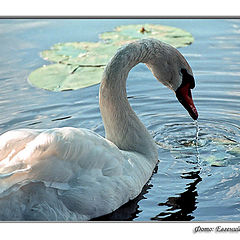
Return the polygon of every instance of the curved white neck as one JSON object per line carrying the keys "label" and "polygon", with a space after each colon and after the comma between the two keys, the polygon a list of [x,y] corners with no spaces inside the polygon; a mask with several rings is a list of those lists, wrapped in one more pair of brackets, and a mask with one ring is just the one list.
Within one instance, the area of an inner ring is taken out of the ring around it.
{"label": "curved white neck", "polygon": [[100,88],[99,99],[100,108],[106,133],[106,138],[118,146],[122,150],[138,152],[152,159],[157,159],[157,154],[156,145],[152,138],[131,107],[127,99],[126,86],[126,81],[129,71],[140,62],[147,62],[149,52],[145,44],[135,43],[123,48],[115,55],[107,66],[104,72]]}

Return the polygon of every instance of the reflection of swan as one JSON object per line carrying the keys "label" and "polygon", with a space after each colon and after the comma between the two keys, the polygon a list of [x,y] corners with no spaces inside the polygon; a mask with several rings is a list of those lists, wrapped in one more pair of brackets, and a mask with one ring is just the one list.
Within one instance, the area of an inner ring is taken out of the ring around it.
{"label": "reflection of swan", "polygon": [[196,208],[196,203],[197,203],[196,199],[198,195],[196,188],[197,184],[202,181],[202,179],[199,175],[200,171],[199,170],[197,171],[193,171],[186,173],[182,173],[182,178],[189,179],[194,179],[194,181],[190,183],[187,184],[187,187],[185,192],[176,195],[180,195],[176,197],[169,197],[167,201],[164,203],[160,203],[157,205],[162,206],[166,206],[170,207],[170,208],[154,217],[151,218],[151,220],[166,221],[189,221],[195,218],[191,214]]}
{"label": "reflection of swan", "polygon": [[86,220],[112,212],[128,201],[138,196],[144,185],[150,177],[157,162],[158,156],[156,146],[152,138],[129,105],[126,93],[126,79],[130,69],[140,62],[146,63],[158,80],[176,92],[177,97],[193,118],[197,120],[197,112],[192,100],[190,89],[194,87],[194,81],[190,67],[184,58],[175,48],[156,40],[150,39],[132,43],[120,49],[107,66],[105,70],[100,88],[100,106],[106,133],[106,139],[87,129],[77,129],[68,127],[45,130],[35,130],[23,129],[10,131],[0,136],[0,220]]}
{"label": "reflection of swan", "polygon": [[[153,186],[150,182],[151,177],[149,180],[144,186],[141,192],[137,197],[123,205],[115,211],[109,214],[92,219],[92,221],[132,221],[132,220],[137,218],[139,213],[143,211],[141,210],[139,210],[139,204],[138,204],[140,200],[145,199],[145,196]],[[158,165],[156,165],[152,175],[156,173],[158,169]]]}

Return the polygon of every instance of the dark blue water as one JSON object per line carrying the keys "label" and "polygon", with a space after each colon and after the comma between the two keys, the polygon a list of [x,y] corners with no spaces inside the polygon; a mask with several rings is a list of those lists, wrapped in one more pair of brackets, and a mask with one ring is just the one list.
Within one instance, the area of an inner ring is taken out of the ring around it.
{"label": "dark blue water", "polygon": [[56,19],[14,20],[0,19],[0,133],[17,128],[48,128],[69,126],[89,128],[104,136],[104,130],[98,106],[98,85],[79,90],[55,93],[32,87],[27,80],[28,75],[35,69],[47,63],[38,54],[58,42],[81,41],[98,41],[98,35],[103,32],[112,30],[116,25],[129,24],[152,23],[179,27],[192,33],[195,39],[194,44],[178,50],[186,57],[192,67],[196,83],[196,87],[193,92],[194,101],[199,113],[198,128],[181,105],[177,101],[173,93],[156,81],[148,69],[143,64],[139,64],[130,72],[127,84],[130,103],[140,118],[150,131],[159,147],[159,163],[149,183],[145,186],[141,195],[112,214],[103,217],[97,220],[170,221],[174,220],[183,221],[240,221],[240,130],[239,126],[240,116],[240,20],[222,19],[119,19]]}

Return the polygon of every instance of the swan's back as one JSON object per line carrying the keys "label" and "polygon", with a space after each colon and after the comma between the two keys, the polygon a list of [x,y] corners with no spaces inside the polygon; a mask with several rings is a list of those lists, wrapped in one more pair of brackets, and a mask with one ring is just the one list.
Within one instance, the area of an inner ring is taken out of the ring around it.
{"label": "swan's back", "polygon": [[[137,196],[148,179],[152,169],[144,158],[130,152],[122,152],[112,143],[93,132],[85,129],[66,128],[47,130],[29,130],[25,129],[10,131],[0,136],[0,179],[0,220],[86,220],[112,212],[126,202]],[[139,159],[143,159],[141,164],[138,163]]]}

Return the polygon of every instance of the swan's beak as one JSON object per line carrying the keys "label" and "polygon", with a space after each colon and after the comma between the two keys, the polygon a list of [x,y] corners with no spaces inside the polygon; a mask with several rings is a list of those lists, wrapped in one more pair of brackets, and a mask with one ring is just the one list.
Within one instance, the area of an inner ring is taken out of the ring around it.
{"label": "swan's beak", "polygon": [[190,87],[191,89],[190,83],[185,83],[187,84],[182,85],[177,89],[176,94],[177,97],[179,101],[189,113],[191,117],[195,120],[197,120],[198,116],[198,113],[196,108],[193,102],[192,96]]}

